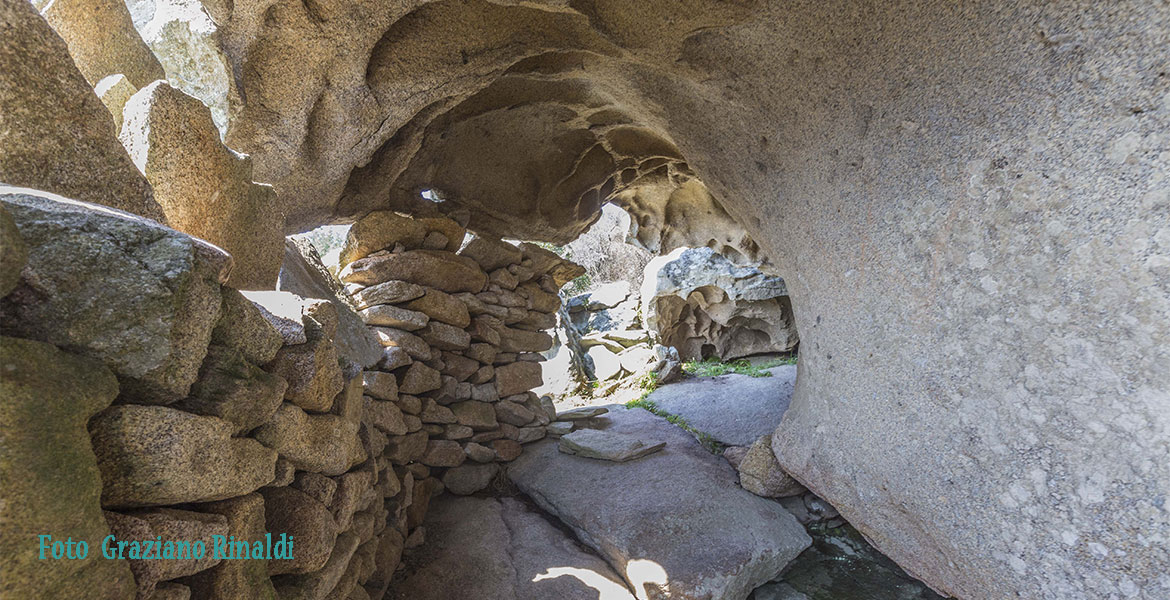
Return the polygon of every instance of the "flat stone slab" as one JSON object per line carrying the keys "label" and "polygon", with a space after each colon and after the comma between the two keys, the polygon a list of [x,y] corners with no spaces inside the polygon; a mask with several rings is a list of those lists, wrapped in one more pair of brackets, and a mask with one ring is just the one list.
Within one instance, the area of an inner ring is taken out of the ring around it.
{"label": "flat stone slab", "polygon": [[665,446],[665,442],[644,439],[639,436],[595,429],[582,429],[563,436],[557,448],[564,453],[590,458],[620,462],[624,462],[645,456],[661,450]]}
{"label": "flat stone slab", "polygon": [[667,442],[663,450],[637,460],[621,463],[588,459],[558,451],[558,440],[545,440],[526,446],[524,454],[509,466],[509,476],[519,489],[573,530],[581,541],[598,550],[632,587],[639,598],[682,600],[744,600],[753,589],[776,577],[787,564],[809,545],[811,540],[793,516],[776,503],[748,493],[737,485],[735,470],[722,458],[708,453],[691,434],[646,411],[610,405],[605,431]]}
{"label": "flat stone slab", "polygon": [[557,414],[557,420],[562,421],[582,420],[596,417],[608,412],[607,407],[597,406],[587,406],[564,411]]}
{"label": "flat stone slab", "polygon": [[443,495],[431,502],[425,521],[426,543],[405,557],[406,576],[396,575],[386,598],[403,600],[634,600],[633,596],[617,574],[604,560],[588,551],[570,536],[549,522],[547,517],[520,500],[512,498],[455,497]]}
{"label": "flat stone slab", "polygon": [[726,445],[749,446],[762,436],[775,431],[790,403],[796,377],[796,365],[783,365],[768,369],[771,377],[754,377],[738,374],[693,378],[662,386],[649,395],[648,399],[667,412],[681,416],[693,427],[710,435],[716,440]]}

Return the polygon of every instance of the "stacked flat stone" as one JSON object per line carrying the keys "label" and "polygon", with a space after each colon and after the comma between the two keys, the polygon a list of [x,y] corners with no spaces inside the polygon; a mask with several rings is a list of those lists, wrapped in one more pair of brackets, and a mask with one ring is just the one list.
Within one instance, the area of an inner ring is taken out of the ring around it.
{"label": "stacked flat stone", "polygon": [[397,522],[412,544],[423,535],[419,530],[429,498],[441,489],[466,496],[488,487],[500,470],[497,463],[511,461],[521,454],[522,444],[542,439],[551,417],[531,390],[542,385],[540,353],[552,347],[552,337],[543,331],[555,326],[560,300],[557,292],[580,268],[531,243],[516,245],[485,237],[471,236],[456,222],[443,218],[415,219],[386,211],[371,213],[352,227],[342,253],[340,277],[360,315],[386,348],[381,362],[364,374],[366,410],[385,416],[380,428],[389,440],[382,456],[401,479],[412,475],[415,493],[404,522]]}
{"label": "stacked flat stone", "polygon": [[[104,598],[147,599],[289,598],[361,600],[383,596],[411,532],[417,541],[430,496],[444,489],[436,467],[461,462],[472,437],[496,460],[520,449],[491,411],[492,428],[470,429],[462,441],[447,397],[437,393],[453,368],[439,363],[447,349],[387,372],[363,371],[375,364],[358,364],[338,338],[345,302],[303,298],[287,292],[240,292],[225,286],[233,259],[218,248],[144,218],[34,190],[0,187],[0,224],[4,231],[0,265],[0,357],[4,423],[0,477],[6,483],[0,507],[0,555],[14,558],[0,566],[0,580],[13,598],[77,596],[76,589],[99,590]],[[202,540],[209,554],[200,560],[108,560],[101,557],[100,541],[111,532],[119,540]],[[214,535],[256,542],[268,534],[295,538],[293,560],[223,560],[212,555]],[[88,560],[41,561],[28,548],[28,530],[90,543]],[[438,377],[439,386],[425,391],[427,376]],[[435,325],[426,336],[448,334]],[[398,394],[401,387],[420,395]]]}

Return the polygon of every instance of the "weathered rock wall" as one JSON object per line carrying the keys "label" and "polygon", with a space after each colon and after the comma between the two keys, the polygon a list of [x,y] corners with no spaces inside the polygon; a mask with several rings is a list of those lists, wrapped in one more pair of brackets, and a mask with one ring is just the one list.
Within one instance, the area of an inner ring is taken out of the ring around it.
{"label": "weathered rock wall", "polygon": [[[551,417],[528,390],[541,384],[536,352],[548,344],[538,325],[559,308],[560,260],[535,249],[475,238],[459,255],[447,250],[446,235],[457,249],[464,229],[449,220],[420,221],[433,251],[414,249],[366,257],[383,265],[414,252],[431,252],[466,272],[393,271],[398,279],[353,286],[362,317],[328,288],[316,300],[281,291],[239,292],[225,285],[232,257],[215,247],[140,217],[28,189],[0,188],[0,214],[14,226],[6,231],[3,258],[5,294],[0,301],[0,354],[5,402],[0,439],[6,449],[0,468],[6,484],[0,509],[0,589],[5,597],[56,597],[81,584],[110,598],[380,598],[405,547],[423,541],[421,526],[431,497],[445,490],[467,495],[488,486],[499,470],[496,462],[516,459],[524,442],[540,440]],[[206,555],[165,561],[101,559],[100,543],[109,533],[119,540],[202,540]],[[294,559],[230,560],[214,553],[216,536],[262,543],[267,533],[295,538]],[[38,561],[33,539],[41,533],[89,542],[87,561]],[[386,349],[371,356],[339,338],[348,319],[370,321]],[[420,279],[449,291],[476,288],[479,292],[456,295],[405,280]],[[383,326],[387,315],[409,316],[414,325]],[[305,288],[305,274],[289,275],[288,283]],[[391,289],[410,294],[409,302],[387,295]]]}
{"label": "weathered rock wall", "polygon": [[756,268],[736,265],[710,248],[698,248],[681,248],[652,260],[646,267],[641,292],[641,310],[646,328],[654,332],[660,345],[675,347],[683,360],[699,360],[713,357],[725,360],[765,353],[793,351],[799,342],[784,279],[766,274]]}

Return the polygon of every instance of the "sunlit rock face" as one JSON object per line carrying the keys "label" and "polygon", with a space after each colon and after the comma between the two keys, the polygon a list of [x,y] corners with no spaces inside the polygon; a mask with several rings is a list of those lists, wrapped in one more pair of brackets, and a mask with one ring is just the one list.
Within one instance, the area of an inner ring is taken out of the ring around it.
{"label": "sunlit rock face", "polygon": [[[256,182],[272,183],[287,211],[286,233],[387,208],[419,214],[466,211],[472,231],[565,243],[590,224],[605,199],[630,208],[641,244],[664,252],[682,241],[762,260],[787,283],[802,344],[796,395],[772,446],[786,470],[836,507],[886,554],[939,590],[965,599],[1170,597],[1167,562],[1170,414],[1170,194],[1167,132],[1170,128],[1170,8],[1164,3],[937,2],[903,3],[686,2],[597,0],[535,2],[207,1],[213,51],[192,53],[226,61],[223,97],[200,98],[225,110],[227,145],[254,157]],[[444,202],[424,200],[421,189],[435,189]]]}

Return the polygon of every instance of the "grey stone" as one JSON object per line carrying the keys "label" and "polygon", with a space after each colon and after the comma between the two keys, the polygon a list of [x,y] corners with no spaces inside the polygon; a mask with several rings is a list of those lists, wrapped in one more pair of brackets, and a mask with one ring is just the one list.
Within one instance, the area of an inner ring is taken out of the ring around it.
{"label": "grey stone", "polygon": [[232,260],[218,248],[129,213],[28,190],[0,187],[0,201],[11,215],[30,253],[21,284],[0,302],[0,318],[9,334],[45,341],[100,360],[118,375],[123,387],[122,394],[142,402],[167,403],[183,398],[196,378],[220,310],[220,284],[225,281]]}
{"label": "grey stone", "polygon": [[739,446],[750,446],[763,435],[771,434],[780,423],[789,406],[796,380],[797,366],[783,365],[766,370],[770,377],[752,377],[739,374],[694,378],[659,387],[646,398],[665,411],[680,416],[697,429],[706,433],[723,444]]}
{"label": "grey stone", "polygon": [[557,448],[562,452],[579,456],[617,462],[623,462],[643,457],[659,451],[665,447],[666,442],[650,439],[645,439],[635,435],[592,429],[582,429],[562,436]]}
{"label": "grey stone", "polygon": [[102,479],[102,505],[111,508],[137,507],[220,500],[249,493],[274,480],[277,454],[251,438],[232,438],[236,426],[215,417],[195,415],[167,407],[134,405],[116,405],[92,418],[89,428]]}
{"label": "grey stone", "polygon": [[323,264],[315,249],[306,239],[287,238],[283,261],[277,286],[279,290],[291,292],[306,298],[328,300],[336,309],[338,317],[338,332],[334,340],[339,356],[364,367],[371,367],[383,357],[377,337],[370,332],[347,299],[349,297]]}
{"label": "grey stone", "polygon": [[588,406],[579,408],[562,411],[556,415],[556,419],[562,421],[572,421],[590,419],[609,413],[609,408],[604,406]]}
{"label": "grey stone", "polygon": [[281,404],[288,384],[281,376],[268,373],[247,362],[239,351],[222,346],[212,345],[200,370],[199,379],[192,385],[189,396],[174,406],[192,413],[218,417],[235,425],[235,433],[240,434],[252,430],[268,420]]}
{"label": "grey stone", "polygon": [[[211,336],[211,343],[235,349],[241,352],[246,360],[254,365],[263,366],[271,361],[285,341],[282,334],[264,314],[256,304],[234,289],[224,288],[222,292],[222,302],[219,317]],[[301,343],[307,340],[301,339]]]}
{"label": "grey stone", "polygon": [[447,470],[442,477],[442,481],[446,490],[456,495],[467,496],[486,489],[491,483],[500,470],[498,466],[490,461],[494,459],[494,452],[484,448],[491,455],[487,461],[476,461],[484,464],[464,464]]}
{"label": "grey stone", "polygon": [[661,344],[677,348],[684,361],[712,357],[729,359],[769,352],[787,352],[794,348],[798,340],[787,288],[782,278],[765,274],[757,268],[737,265],[711,248],[679,248],[665,256],[655,257],[646,267],[641,291],[642,312],[647,328],[655,331]]}
{"label": "grey stone", "polygon": [[424,327],[430,318],[423,313],[390,305],[376,305],[362,310],[358,313],[367,325],[376,325],[394,327],[406,331],[415,331]]}
{"label": "grey stone", "polygon": [[428,291],[425,287],[404,281],[390,280],[367,287],[351,296],[357,309],[365,309],[376,305],[395,304],[411,301],[424,295]]}
{"label": "grey stone", "polygon": [[417,570],[407,571],[387,597],[396,600],[465,600],[522,598],[529,600],[633,600],[633,596],[610,566],[597,556],[583,551],[559,529],[538,512],[511,498],[444,497],[434,502],[425,522],[429,540],[421,548]]}
{"label": "grey stone", "polygon": [[773,454],[771,435],[764,435],[749,448],[735,467],[739,473],[741,486],[754,494],[764,497],[775,498],[799,495],[806,491],[804,486],[785,473]]}
{"label": "grey stone", "polygon": [[557,440],[545,440],[527,446],[525,453],[508,468],[509,477],[528,496],[575,531],[579,539],[599,551],[635,589],[649,597],[745,599],[751,590],[776,577],[783,567],[811,543],[802,526],[779,505],[746,492],[735,483],[735,473],[726,462],[706,451],[689,433],[641,409],[612,407],[608,432],[664,441],[664,450],[624,464],[559,453]]}

